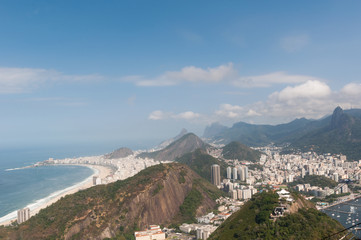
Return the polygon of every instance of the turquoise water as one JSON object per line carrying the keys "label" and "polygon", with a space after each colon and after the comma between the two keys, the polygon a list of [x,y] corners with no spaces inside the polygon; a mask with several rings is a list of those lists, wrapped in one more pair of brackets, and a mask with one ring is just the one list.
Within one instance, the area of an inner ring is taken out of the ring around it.
{"label": "turquoise water", "polygon": [[[39,204],[39,200],[44,200],[54,193],[74,185],[83,181],[93,174],[93,170],[87,167],[75,166],[46,166],[14,170],[9,169],[19,168],[30,165],[36,162],[45,160],[50,157],[61,158],[76,156],[75,152],[67,151],[62,152],[58,149],[10,149],[6,150],[0,150],[0,219],[9,214],[19,209],[30,205]],[[82,153],[77,154],[82,155]]]}
{"label": "turquoise water", "polygon": [[34,204],[41,199],[48,198],[51,194],[69,187],[75,184],[83,181],[93,174],[93,170],[87,167],[73,166],[45,166],[41,167],[31,168],[9,171],[0,170],[0,218],[6,215],[30,204]]}

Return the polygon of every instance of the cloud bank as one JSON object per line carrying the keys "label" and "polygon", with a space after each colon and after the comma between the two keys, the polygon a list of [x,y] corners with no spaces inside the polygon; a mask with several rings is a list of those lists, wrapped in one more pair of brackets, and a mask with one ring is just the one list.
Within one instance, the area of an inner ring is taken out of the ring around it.
{"label": "cloud bank", "polygon": [[339,90],[334,91],[324,82],[316,80],[310,80],[303,83],[283,88],[282,90],[271,93],[265,101],[256,102],[248,105],[231,104],[227,103],[220,104],[216,110],[212,113],[200,113],[188,112],[188,114],[179,114],[167,113],[160,111],[152,112],[148,119],[156,120],[177,119],[181,118],[185,120],[192,120],[196,119],[205,123],[214,122],[233,122],[243,121],[255,123],[266,123],[277,124],[294,120],[296,118],[306,117],[312,119],[318,119],[332,112],[336,106],[340,106],[346,109],[352,108],[361,108],[361,84],[357,83],[349,83]]}
{"label": "cloud bank", "polygon": [[57,71],[53,70],[40,69],[28,68],[8,68],[0,67],[0,94],[13,94],[33,91],[35,89],[47,82],[62,81],[69,81],[73,82],[86,81],[97,81],[103,79],[103,77],[99,75],[67,75]]}
{"label": "cloud bank", "polygon": [[146,87],[167,86],[173,86],[186,83],[201,83],[208,84],[225,83],[229,85],[241,88],[248,87],[268,87],[275,84],[287,84],[302,83],[311,80],[317,80],[322,81],[322,79],[310,76],[302,75],[293,75],[282,71],[274,72],[262,75],[248,76],[241,76],[237,70],[234,67],[233,63],[229,63],[212,68],[201,68],[193,66],[187,66],[178,71],[168,71],[154,78],[146,78],[142,76],[128,76],[123,78],[123,80],[133,82],[138,86]]}

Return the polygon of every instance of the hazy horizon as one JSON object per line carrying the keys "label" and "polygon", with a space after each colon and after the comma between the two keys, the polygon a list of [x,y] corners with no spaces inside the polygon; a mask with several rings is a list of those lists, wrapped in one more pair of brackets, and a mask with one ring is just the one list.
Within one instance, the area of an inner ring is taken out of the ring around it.
{"label": "hazy horizon", "polygon": [[208,1],[106,1],[51,1],[3,1],[0,5],[0,26],[2,33],[0,40],[0,101],[2,120],[0,130],[2,137],[0,144],[2,148],[19,146],[107,144],[115,148],[140,143],[144,145],[164,140],[177,135],[182,128],[201,136],[206,126],[214,122],[229,126],[240,121],[259,124],[277,124],[289,122],[297,118],[318,119],[332,112],[338,105],[344,109],[361,108],[361,70],[359,66],[361,34],[356,28],[361,22],[360,1],[304,1],[300,2],[278,1],[232,1],[228,2]]}

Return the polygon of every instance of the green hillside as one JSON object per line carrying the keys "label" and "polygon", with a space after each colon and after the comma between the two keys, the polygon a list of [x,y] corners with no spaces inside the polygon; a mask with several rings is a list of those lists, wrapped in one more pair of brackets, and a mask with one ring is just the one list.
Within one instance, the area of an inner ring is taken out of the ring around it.
{"label": "green hillside", "polygon": [[320,153],[344,154],[351,160],[357,160],[361,159],[361,119],[352,116],[346,113],[339,107],[335,109],[335,110],[328,124],[325,126],[309,133],[301,137],[297,140],[292,143],[291,147],[297,148],[303,151],[307,151],[311,150]]}
{"label": "green hillside", "polygon": [[324,188],[326,187],[333,188],[337,186],[337,182],[336,182],[333,180],[324,176],[314,175],[307,175],[303,178],[300,178],[295,181],[291,183],[288,184],[291,186],[295,186],[298,184],[309,184],[312,186],[316,186]]}
{"label": "green hillside", "polygon": [[[296,212],[280,218],[274,222],[269,219],[269,215],[277,204],[278,200],[278,194],[271,192],[263,192],[256,195],[249,201],[237,212],[230,217],[210,236],[209,240],[219,240],[242,239],[248,240],[255,239],[272,239],[276,240],[283,239],[287,240],[316,239],[321,239],[328,236],[333,233],[343,229],[342,225],[325,214],[315,209],[302,207]],[[306,205],[309,203],[300,203]]]}
{"label": "green hillside", "polygon": [[240,143],[241,142],[235,142],[235,141],[230,143],[223,147],[222,154],[224,158],[229,159],[237,159],[241,161],[244,160],[254,162],[259,162],[259,161],[261,154],[260,152],[252,149],[247,146]]}
{"label": "green hillside", "polygon": [[224,178],[226,175],[226,170],[227,166],[226,164],[211,156],[201,149],[198,149],[194,151],[195,152],[185,154],[181,157],[176,159],[177,162],[184,164],[188,166],[194,171],[206,180],[211,181],[211,167],[214,163],[220,165],[221,178]]}

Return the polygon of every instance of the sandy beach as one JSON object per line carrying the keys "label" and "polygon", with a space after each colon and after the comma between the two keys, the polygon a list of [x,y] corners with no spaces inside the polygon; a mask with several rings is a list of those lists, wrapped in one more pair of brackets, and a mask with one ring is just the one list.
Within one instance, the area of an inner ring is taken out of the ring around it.
{"label": "sandy beach", "polygon": [[[49,206],[57,201],[61,198],[67,195],[75,193],[79,191],[93,186],[93,176],[97,176],[101,178],[105,178],[113,172],[110,168],[98,165],[77,164],[73,164],[75,165],[88,167],[92,169],[93,169],[94,173],[89,177],[83,181],[75,185],[54,193],[52,194],[48,197],[40,200],[35,203],[26,206],[30,208],[30,215],[33,216],[37,214],[40,210]],[[6,219],[6,220],[0,222],[0,225],[10,225],[11,223],[12,222],[16,220],[16,216],[15,216],[10,219]]]}

